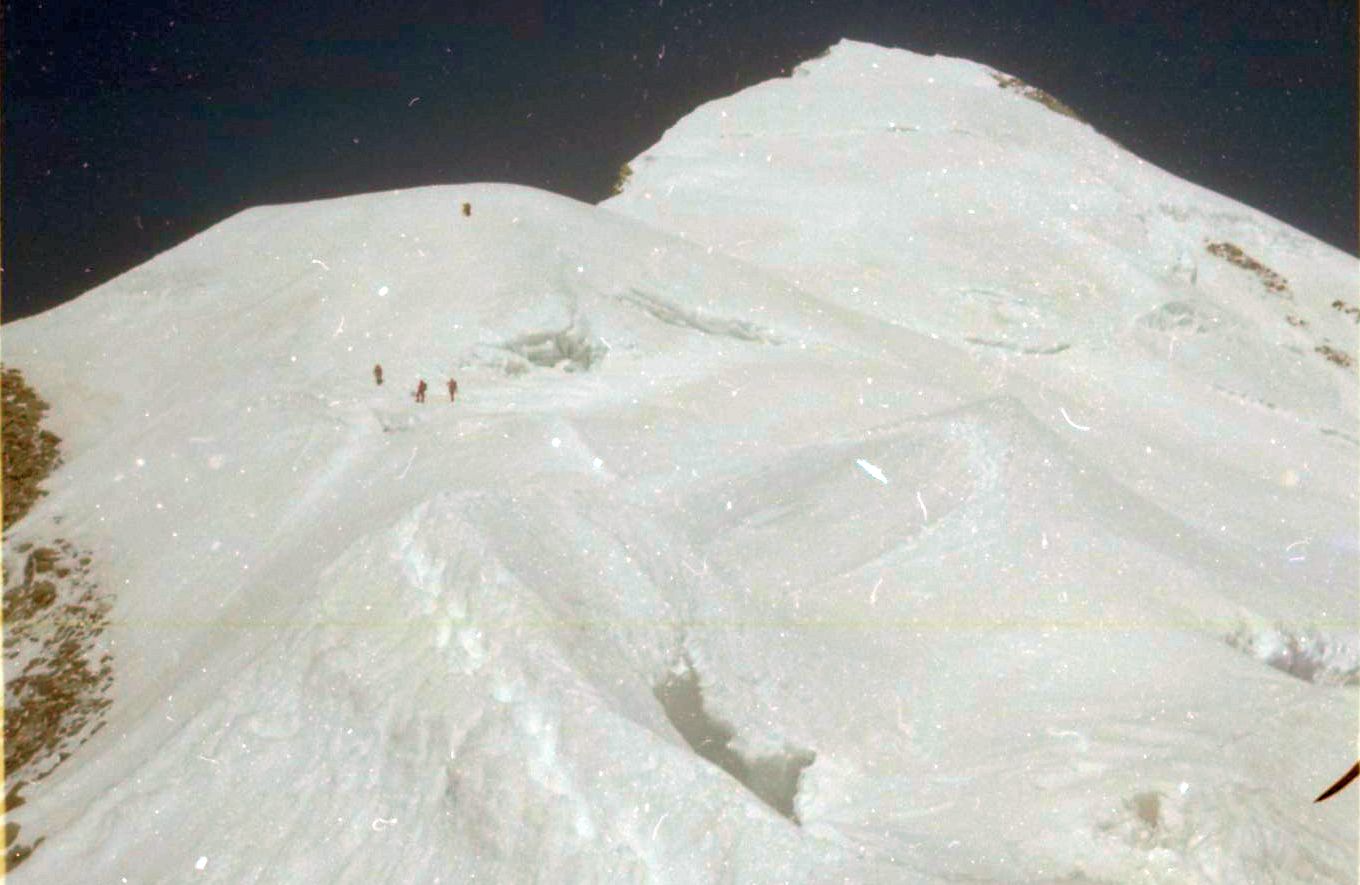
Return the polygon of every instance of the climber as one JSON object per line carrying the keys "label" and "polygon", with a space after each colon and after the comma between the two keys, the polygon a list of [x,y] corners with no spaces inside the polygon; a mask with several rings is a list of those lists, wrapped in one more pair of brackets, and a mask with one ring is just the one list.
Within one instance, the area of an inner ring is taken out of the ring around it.
{"label": "climber", "polygon": [[451,377],[448,382],[448,389],[451,403],[455,401],[458,388],[456,380]]}
{"label": "climber", "polygon": [[420,379],[414,395],[416,403],[424,403],[427,386],[426,382],[422,379]]}
{"label": "climber", "polygon": [[375,381],[377,386],[381,386],[383,382],[383,371],[380,364],[375,364],[373,371]]}

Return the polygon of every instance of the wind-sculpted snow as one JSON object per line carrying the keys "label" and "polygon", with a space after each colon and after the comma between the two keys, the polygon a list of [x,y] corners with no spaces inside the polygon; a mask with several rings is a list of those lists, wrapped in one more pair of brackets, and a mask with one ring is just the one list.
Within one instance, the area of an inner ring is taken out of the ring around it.
{"label": "wind-sculpted snow", "polygon": [[620,300],[637,306],[664,323],[694,330],[702,333],[729,337],[742,341],[778,343],[777,336],[746,321],[709,316],[697,309],[689,310],[668,303],[663,299],[634,289],[618,295]]}
{"label": "wind-sculpted snow", "polygon": [[[780,844],[807,863],[817,863],[768,817],[763,836],[727,858],[714,846],[696,853],[693,837],[750,800],[721,785],[725,776],[688,756],[652,696],[651,684],[674,640],[646,578],[627,569],[625,548],[601,534],[589,539],[603,557],[618,560],[617,611],[566,608],[554,584],[572,586],[570,544],[583,536],[575,526],[562,525],[563,556],[527,556],[498,523],[549,514],[484,496],[438,496],[340,554],[306,591],[307,604],[255,625],[258,635],[236,637],[254,650],[233,673],[185,677],[189,695],[205,680],[216,684],[208,699],[168,735],[156,754],[127,772],[142,787],[112,789],[69,823],[70,847],[34,856],[34,877],[49,877],[100,844],[97,835],[128,819],[154,818],[167,802],[178,803],[174,826],[184,834],[179,864],[207,855],[215,878],[246,880],[405,881],[415,865],[458,880],[475,876],[517,879],[526,868],[551,865],[571,878],[702,875],[704,867]],[[155,832],[138,828],[119,849],[118,872],[141,879],[177,859]],[[613,627],[631,623],[655,637],[620,645]],[[321,827],[339,841],[336,851],[318,852],[308,835]],[[787,858],[771,868],[800,869]]]}
{"label": "wind-sculpted snow", "polygon": [[102,727],[11,815],[37,847],[15,882],[68,882],[94,870],[114,881],[557,882],[1350,881],[1355,822],[1344,801],[1310,802],[1353,759],[1357,556],[1355,379],[1333,363],[1354,352],[1353,261],[1251,210],[1145,165],[1086,126],[1012,93],[984,66],[843,42],[790,77],[699,108],[635,161],[619,196],[598,207],[508,185],[457,185],[250,210],[49,314],[5,326],[6,358],[44,392],[66,459],[19,529],[91,552],[91,580],[117,591],[103,634],[118,665]]}
{"label": "wind-sculpted snow", "polygon": [[1315,630],[1298,630],[1279,625],[1254,628],[1242,625],[1227,638],[1228,643],[1279,670],[1306,681],[1324,684],[1360,685],[1360,643],[1354,634],[1332,634]]}
{"label": "wind-sculpted snow", "polygon": [[653,690],[670,721],[698,755],[722,768],[780,814],[798,823],[796,807],[798,783],[804,770],[815,761],[815,753],[786,746],[782,751],[752,757],[733,747],[734,731],[726,724],[704,710],[702,687],[691,662],[682,658]]}
{"label": "wind-sculpted snow", "polygon": [[462,361],[462,365],[479,364],[500,368],[510,375],[521,375],[534,368],[561,369],[568,372],[587,371],[595,367],[608,354],[608,347],[600,339],[591,337],[587,325],[575,319],[571,324],[560,330],[526,333],[513,337],[495,345],[482,345],[474,349],[474,356],[469,360]]}

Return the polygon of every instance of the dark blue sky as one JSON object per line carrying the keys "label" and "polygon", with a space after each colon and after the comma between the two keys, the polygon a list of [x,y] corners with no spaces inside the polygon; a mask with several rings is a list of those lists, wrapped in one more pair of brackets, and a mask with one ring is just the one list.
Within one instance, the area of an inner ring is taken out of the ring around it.
{"label": "dark blue sky", "polygon": [[595,3],[522,0],[372,3],[351,9],[344,2],[28,2],[5,5],[5,66],[3,84],[3,316],[12,320],[66,301],[245,207],[436,183],[495,180],[536,186],[592,202],[606,197],[617,169],[696,105],[787,71],[842,37],[964,57],[1013,73],[1056,95],[1095,127],[1145,158],[1177,174],[1263,210],[1353,254],[1357,253],[1356,22],[1354,3],[1313,0],[1229,4],[1111,0],[1030,2],[738,0]]}

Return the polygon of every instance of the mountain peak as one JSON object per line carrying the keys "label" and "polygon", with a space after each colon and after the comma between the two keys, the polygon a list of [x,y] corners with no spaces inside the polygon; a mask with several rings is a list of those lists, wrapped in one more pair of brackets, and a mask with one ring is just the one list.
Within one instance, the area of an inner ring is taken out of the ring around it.
{"label": "mountain peak", "polygon": [[501,183],[450,185],[246,211],[55,311],[5,326],[5,355],[48,404],[64,461],[5,539],[7,559],[29,549],[80,551],[81,572],[50,587],[52,610],[94,593],[103,631],[85,654],[108,672],[102,728],[28,792],[15,817],[32,852],[20,874],[54,882],[93,864],[130,879],[440,880],[708,880],[721,868],[746,881],[1150,880],[1337,881],[1355,864],[1353,825],[1341,806],[1309,803],[1350,747],[1360,648],[1353,622],[1357,553],[1354,260],[1256,212],[1150,166],[1006,75],[970,62],[843,41],[793,74],[698,108],[634,161],[621,194],[597,207]]}

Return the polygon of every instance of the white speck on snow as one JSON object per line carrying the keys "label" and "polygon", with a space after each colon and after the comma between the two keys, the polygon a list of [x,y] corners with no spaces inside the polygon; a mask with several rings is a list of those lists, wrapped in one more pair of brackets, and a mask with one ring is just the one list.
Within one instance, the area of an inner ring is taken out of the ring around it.
{"label": "white speck on snow", "polygon": [[888,484],[889,481],[881,469],[864,459],[856,459],[856,463],[863,471],[883,484]]}
{"label": "white speck on snow", "polygon": [[398,478],[399,480],[404,479],[413,463],[419,447],[413,447],[412,451],[407,463]]}
{"label": "white speck on snow", "polygon": [[1060,406],[1060,411],[1063,417],[1070,426],[1080,431],[1088,431],[1092,428],[1088,426],[1080,425],[1073,421],[1066,411],[1065,408]]}

